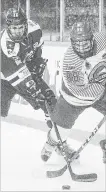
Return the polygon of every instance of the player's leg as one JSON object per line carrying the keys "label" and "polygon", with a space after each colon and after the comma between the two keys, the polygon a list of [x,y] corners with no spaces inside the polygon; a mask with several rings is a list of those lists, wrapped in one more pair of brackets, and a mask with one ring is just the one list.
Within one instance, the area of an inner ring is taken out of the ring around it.
{"label": "player's leg", "polygon": [[8,113],[10,106],[11,101],[14,96],[16,92],[14,88],[10,85],[8,81],[1,79],[1,115],[2,117],[6,117],[8,114]]}
{"label": "player's leg", "polygon": [[[62,140],[63,141],[68,155],[71,157],[75,151],[67,145],[67,144],[66,140],[71,132],[70,130],[74,124],[76,119],[77,119],[81,112],[82,113],[84,111],[85,107],[78,107],[70,105],[66,102],[62,96],[61,95],[57,102],[55,107],[54,108],[53,112],[49,112],[51,113],[51,117],[52,121],[54,121],[57,125],[59,132],[61,136]],[[54,129],[52,126],[52,128],[48,133],[47,140],[42,150],[41,154],[41,158],[45,161],[47,161],[50,157],[53,151],[55,150],[60,152],[61,155],[60,145],[59,147],[58,140]]]}
{"label": "player's leg", "polygon": [[96,109],[98,111],[104,115],[106,115],[106,89],[103,95],[98,101],[94,103],[92,107]]}
{"label": "player's leg", "polygon": [[[100,100],[96,102],[93,106],[95,109],[104,115],[106,115],[106,89],[104,94],[100,99]],[[106,139],[104,139],[100,141],[100,145],[103,152],[103,162],[106,163]]]}

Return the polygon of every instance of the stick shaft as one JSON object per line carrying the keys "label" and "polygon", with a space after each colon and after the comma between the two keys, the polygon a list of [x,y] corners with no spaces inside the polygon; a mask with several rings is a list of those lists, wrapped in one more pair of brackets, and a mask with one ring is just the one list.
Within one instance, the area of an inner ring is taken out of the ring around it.
{"label": "stick shaft", "polygon": [[91,132],[91,134],[85,141],[82,145],[73,156],[71,159],[72,162],[84,148],[90,141],[94,135],[95,135],[102,125],[106,120],[106,114],[95,128],[93,132]]}

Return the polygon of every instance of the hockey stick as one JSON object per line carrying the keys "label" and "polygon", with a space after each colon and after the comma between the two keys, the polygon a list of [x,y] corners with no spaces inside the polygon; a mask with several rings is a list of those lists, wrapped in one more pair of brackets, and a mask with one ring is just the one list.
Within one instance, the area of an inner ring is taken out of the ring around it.
{"label": "hockey stick", "polygon": [[53,122],[54,126],[58,140],[61,147],[62,152],[65,160],[66,160],[67,165],[66,166],[68,169],[71,176],[72,180],[82,182],[92,182],[96,180],[97,178],[97,174],[93,173],[89,174],[78,175],[73,172],[70,164],[70,158],[67,158],[67,156],[66,152],[64,148],[64,145],[60,136],[58,129],[55,122],[54,124]]}
{"label": "hockey stick", "polygon": [[[47,171],[47,176],[50,178],[52,178],[60,176],[67,170],[67,166],[71,172],[72,174],[72,171],[70,167],[69,166],[69,165],[78,155],[84,148],[89,142],[96,133],[100,128],[102,125],[106,120],[106,114],[95,128],[93,132],[91,132],[91,134],[85,141],[82,145],[73,156],[68,162],[68,165],[65,165],[62,169],[55,171]],[[83,180],[85,179],[86,180],[87,179],[88,181],[88,177],[93,179],[94,177],[96,180],[96,176],[95,174],[91,175],[93,174],[88,174],[83,176],[77,175],[78,176],[76,177],[76,174],[73,173],[73,177],[75,181],[75,177],[76,178],[78,178],[78,180],[82,179],[82,177],[84,177]],[[56,124],[54,124],[56,130],[57,125],[56,127]],[[86,176],[86,179],[85,178]]]}

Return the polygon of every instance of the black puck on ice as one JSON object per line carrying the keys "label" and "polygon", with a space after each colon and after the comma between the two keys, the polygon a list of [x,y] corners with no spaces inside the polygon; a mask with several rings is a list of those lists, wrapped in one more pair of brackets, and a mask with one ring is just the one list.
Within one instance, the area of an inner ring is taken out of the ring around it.
{"label": "black puck on ice", "polygon": [[70,188],[70,185],[63,185],[62,188],[64,190],[70,190],[71,186]]}

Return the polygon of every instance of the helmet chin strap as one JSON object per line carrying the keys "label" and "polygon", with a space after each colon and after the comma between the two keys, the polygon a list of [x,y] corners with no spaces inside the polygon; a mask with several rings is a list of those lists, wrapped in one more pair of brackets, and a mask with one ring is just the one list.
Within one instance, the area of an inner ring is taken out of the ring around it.
{"label": "helmet chin strap", "polygon": [[73,46],[73,42],[72,45],[74,51],[80,58],[85,59],[89,57],[92,57],[94,55],[96,48],[96,42],[94,41],[93,45],[91,49],[92,50],[86,51],[82,53],[81,52],[76,50],[74,44]]}
{"label": "helmet chin strap", "polygon": [[93,56],[93,50],[89,51],[91,52],[86,52],[83,54],[79,54],[80,57],[84,59],[87,59],[85,58]]}
{"label": "helmet chin strap", "polygon": [[82,53],[77,51],[73,46],[74,53],[75,52],[80,58],[85,59],[89,57],[93,56],[93,49],[87,52]]}

